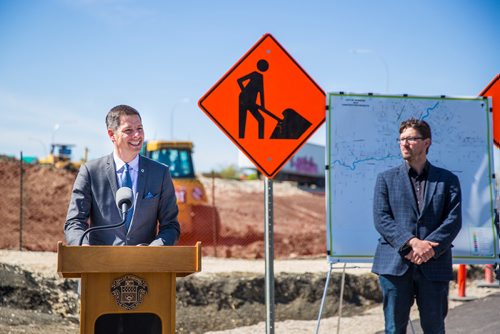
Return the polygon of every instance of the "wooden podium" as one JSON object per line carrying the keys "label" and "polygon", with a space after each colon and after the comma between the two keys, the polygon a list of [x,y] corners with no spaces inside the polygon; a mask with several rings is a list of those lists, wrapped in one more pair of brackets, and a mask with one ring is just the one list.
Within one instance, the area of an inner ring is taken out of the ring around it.
{"label": "wooden podium", "polygon": [[191,246],[65,246],[58,242],[58,273],[63,278],[81,278],[80,330],[81,334],[113,333],[162,334],[175,333],[176,293],[176,277],[182,277],[201,270],[201,243]]}

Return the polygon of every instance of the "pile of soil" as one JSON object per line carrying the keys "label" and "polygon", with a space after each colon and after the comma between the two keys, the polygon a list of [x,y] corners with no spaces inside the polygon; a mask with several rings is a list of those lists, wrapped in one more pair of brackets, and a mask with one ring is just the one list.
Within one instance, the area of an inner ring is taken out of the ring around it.
{"label": "pile of soil", "polygon": [[[221,218],[221,228],[217,256],[255,259],[264,257],[264,245],[265,211],[264,182],[260,180],[246,181],[203,178],[200,179],[204,185],[211,203],[212,193],[214,191],[215,205]],[[274,181],[273,186],[273,198],[274,252],[276,258],[288,258],[326,255],[325,193],[316,191],[312,192],[299,189],[295,183]],[[211,245],[206,245],[207,254],[212,256]]]}
{"label": "pile of soil", "polygon": [[[245,273],[233,273],[231,274],[218,274],[210,277],[194,275],[183,280],[178,280],[177,287],[178,298],[177,311],[177,333],[203,333],[207,331],[222,330],[251,325],[266,320],[265,297],[265,276]],[[282,321],[290,319],[299,320],[313,320],[317,318],[325,283],[325,275],[316,273],[281,273],[275,276],[275,315],[276,321]],[[362,276],[346,275],[346,284],[344,289],[343,315],[348,316],[360,313],[366,309],[380,302],[382,297],[375,276],[367,274]],[[331,284],[327,290],[329,303],[325,303],[324,314],[332,315],[337,313],[338,307],[338,297],[340,293],[340,286]],[[331,278],[339,283],[341,274],[334,273]]]}
{"label": "pile of soil", "polygon": [[0,159],[0,192],[4,195],[0,196],[0,215],[3,219],[0,229],[0,249],[19,249],[22,237],[22,248],[27,250],[48,251],[56,251],[57,241],[64,240],[63,229],[69,200],[76,173],[48,166],[34,165],[23,165],[23,171],[21,179],[21,170],[19,161],[14,159]]}
{"label": "pile of soil", "polygon": [[[23,165],[22,181],[20,164],[16,159],[0,159],[0,200],[0,215],[3,219],[0,229],[0,249],[19,249],[22,237],[22,249],[37,251],[56,251],[57,242],[64,239],[63,229],[68,205],[76,172],[59,169],[50,166],[32,165]],[[210,204],[214,201],[221,221],[220,234],[216,248],[205,242],[203,249],[204,255],[215,255],[230,258],[264,258],[264,188],[263,181],[248,181],[213,179],[201,177],[206,189]],[[318,192],[312,193],[298,189],[296,185],[288,182],[274,182],[273,206],[274,210],[274,253],[276,258],[302,257],[306,256],[325,255],[326,244],[325,209],[324,193]]]}
{"label": "pile of soil", "polygon": [[44,277],[27,271],[15,266],[0,263],[0,333],[21,333],[36,334],[49,333],[53,334],[76,333],[79,327],[79,301],[77,293],[77,282],[73,280],[62,280]]}
{"label": "pile of soil", "polygon": [[[177,279],[177,333],[204,333],[208,331],[229,329],[258,323],[265,319],[264,277],[258,274],[242,273],[221,273],[201,276],[194,275]],[[78,332],[78,306],[77,281],[69,279],[65,280],[52,277],[44,277],[27,271],[15,266],[0,263],[0,333],[54,334]],[[324,274],[296,274],[280,273],[275,279],[276,322],[288,319],[303,320],[316,320],[325,282]],[[368,275],[357,276],[347,274],[344,295],[343,314],[347,316],[357,313],[381,301],[381,295],[375,277]],[[328,302],[325,306],[325,314],[335,314],[338,306],[339,285],[330,284],[328,291]],[[340,277],[335,273],[331,279],[339,281]]]}

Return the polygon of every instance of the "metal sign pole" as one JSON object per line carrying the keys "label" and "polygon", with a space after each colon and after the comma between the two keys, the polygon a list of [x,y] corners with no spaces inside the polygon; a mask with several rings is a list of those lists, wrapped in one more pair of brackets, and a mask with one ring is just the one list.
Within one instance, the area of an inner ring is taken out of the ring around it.
{"label": "metal sign pole", "polygon": [[266,177],[265,180],[265,290],[266,312],[266,334],[274,334],[274,322],[275,318],[274,309],[275,304],[274,295],[274,248],[273,225],[273,180]]}

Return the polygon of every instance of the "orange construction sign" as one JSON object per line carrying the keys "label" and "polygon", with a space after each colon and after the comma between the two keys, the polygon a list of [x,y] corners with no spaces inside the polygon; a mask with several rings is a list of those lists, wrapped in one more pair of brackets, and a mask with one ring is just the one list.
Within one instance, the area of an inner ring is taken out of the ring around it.
{"label": "orange construction sign", "polygon": [[274,177],[286,163],[317,129],[324,123],[326,114],[326,97],[324,92],[276,40],[272,35],[266,34],[199,100],[199,106],[257,167],[265,175],[270,178]]}
{"label": "orange construction sign", "polygon": [[492,97],[493,117],[493,130],[494,134],[493,138],[495,146],[500,149],[500,74],[499,73],[483,90],[479,95],[481,96]]}

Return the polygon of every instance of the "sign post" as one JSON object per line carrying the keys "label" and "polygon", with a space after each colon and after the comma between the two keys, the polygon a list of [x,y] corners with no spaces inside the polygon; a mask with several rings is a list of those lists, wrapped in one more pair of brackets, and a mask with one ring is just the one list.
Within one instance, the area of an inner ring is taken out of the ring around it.
{"label": "sign post", "polygon": [[288,161],[325,121],[326,94],[277,41],[272,35],[266,34],[203,96],[199,101],[198,105],[205,113],[252,162],[261,173],[266,176],[265,185],[265,210],[266,310],[266,332],[270,334],[274,333],[274,284],[273,261],[274,256],[273,223],[272,179]]}
{"label": "sign post", "polygon": [[273,183],[272,179],[266,178],[265,181],[265,290],[266,312],[266,333],[274,333],[274,322],[275,318],[274,307],[275,302],[274,295],[274,242],[273,219]]}

